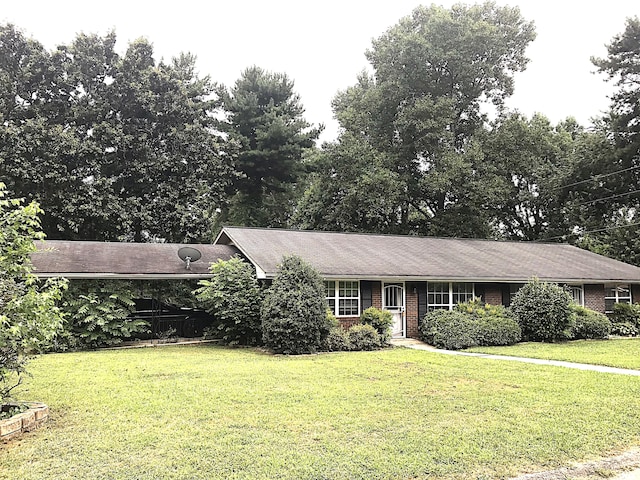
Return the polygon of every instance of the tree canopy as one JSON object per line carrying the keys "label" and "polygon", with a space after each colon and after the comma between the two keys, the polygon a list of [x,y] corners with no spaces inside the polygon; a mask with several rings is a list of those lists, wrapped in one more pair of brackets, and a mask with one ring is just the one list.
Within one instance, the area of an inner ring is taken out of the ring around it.
{"label": "tree canopy", "polygon": [[0,174],[13,194],[38,201],[44,207],[43,230],[51,238],[107,240],[126,239],[139,241],[158,238],[176,241],[203,239],[209,234],[211,214],[220,203],[230,170],[219,136],[213,135],[213,86],[208,77],[200,78],[195,72],[195,57],[184,53],[168,63],[154,61],[152,45],[146,39],[132,42],[123,57],[114,52],[116,37],[114,33],[103,36],[79,34],[72,43],[48,52],[35,40],[28,39],[12,25],[0,26],[0,113],[4,122],[0,135]]}

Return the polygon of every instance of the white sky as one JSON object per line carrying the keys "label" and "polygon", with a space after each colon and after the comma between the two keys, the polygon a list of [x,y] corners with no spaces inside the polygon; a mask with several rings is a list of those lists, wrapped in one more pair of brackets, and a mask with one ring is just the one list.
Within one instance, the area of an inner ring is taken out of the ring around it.
{"label": "white sky", "polygon": [[[168,59],[180,52],[190,52],[198,56],[198,72],[226,85],[232,85],[244,69],[254,64],[268,70],[287,73],[293,81],[306,109],[306,119],[313,123],[324,123],[326,127],[321,139],[329,142],[337,136],[338,126],[333,117],[330,104],[336,92],[354,84],[358,73],[368,65],[363,53],[377,37],[420,4],[418,0],[367,1],[363,0],[325,0],[321,2],[298,0],[208,0],[175,2],[139,0],[116,0],[97,2],[66,0],[34,0],[27,2],[0,0],[0,23],[12,22],[50,49],[59,44],[71,42],[77,32],[104,34],[114,28],[118,37],[117,51],[122,54],[130,41],[144,36],[153,43],[156,57]],[[526,20],[534,20],[538,36],[527,51],[530,61],[527,71],[516,76],[515,93],[507,105],[528,115],[538,112],[545,114],[555,123],[571,115],[584,125],[608,107],[607,96],[614,90],[590,63],[590,56],[606,56],[605,46],[614,35],[623,31],[626,17],[640,15],[640,3],[636,0],[497,0],[498,4],[518,5]],[[447,7],[457,2],[449,0],[432,2]]]}

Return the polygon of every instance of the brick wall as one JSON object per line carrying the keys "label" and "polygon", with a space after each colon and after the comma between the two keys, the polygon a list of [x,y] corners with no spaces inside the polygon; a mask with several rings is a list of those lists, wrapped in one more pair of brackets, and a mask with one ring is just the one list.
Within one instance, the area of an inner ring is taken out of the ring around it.
{"label": "brick wall", "polygon": [[585,307],[589,308],[598,312],[605,313],[605,307],[604,296],[605,292],[603,284],[584,284],[584,299]]}
{"label": "brick wall", "polygon": [[379,309],[382,309],[382,297],[381,282],[374,282],[372,285],[372,306]]}
{"label": "brick wall", "polygon": [[350,328],[352,326],[360,323],[360,317],[339,317],[338,319],[341,327],[346,330]]}
{"label": "brick wall", "polygon": [[407,284],[405,313],[406,327],[406,337],[413,338],[419,338],[418,323],[419,319],[418,308],[418,294],[416,289],[411,286],[411,284]]}
{"label": "brick wall", "polygon": [[495,283],[485,283],[484,286],[484,302],[493,305],[503,305],[502,289],[502,285]]}

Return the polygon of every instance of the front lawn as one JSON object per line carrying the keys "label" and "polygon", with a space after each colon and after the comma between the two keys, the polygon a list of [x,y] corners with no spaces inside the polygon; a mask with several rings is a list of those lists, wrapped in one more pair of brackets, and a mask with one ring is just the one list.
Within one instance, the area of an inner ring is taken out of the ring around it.
{"label": "front lawn", "polygon": [[580,340],[555,344],[549,343],[528,342],[504,347],[478,347],[465,350],[470,352],[487,353],[492,354],[565,361],[640,370],[640,338],[623,338],[607,340]]}
{"label": "front lawn", "polygon": [[0,478],[5,479],[339,479],[457,478],[462,479],[504,478],[524,471],[543,470],[576,461],[607,455],[640,443],[640,378],[509,362],[499,362],[405,349],[289,357],[267,355],[251,349],[232,349],[210,346],[172,347],[46,355],[31,362],[33,377],[19,395],[25,399],[45,401],[51,407],[51,421],[39,430],[0,447]]}

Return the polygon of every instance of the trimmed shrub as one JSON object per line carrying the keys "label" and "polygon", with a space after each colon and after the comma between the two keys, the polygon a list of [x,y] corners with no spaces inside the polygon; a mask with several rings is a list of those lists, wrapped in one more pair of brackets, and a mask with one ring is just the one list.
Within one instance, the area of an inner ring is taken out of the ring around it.
{"label": "trimmed shrub", "polygon": [[211,280],[200,280],[201,287],[194,292],[203,306],[215,319],[213,328],[208,329],[207,334],[214,338],[219,338],[225,343],[231,345],[259,345],[262,340],[262,333],[260,315],[260,308],[262,293],[252,266],[238,258],[234,257],[227,261],[220,260],[210,266]]}
{"label": "trimmed shrub", "polygon": [[608,337],[611,331],[611,321],[603,314],[575,304],[571,304],[572,325],[572,338],[577,339],[603,339]]}
{"label": "trimmed shrub", "polygon": [[339,351],[347,351],[351,349],[348,333],[343,328],[339,326],[335,326],[330,329],[328,334],[325,340],[325,344],[321,350],[332,352]]}
{"label": "trimmed shrub", "polygon": [[368,324],[360,324],[352,326],[347,332],[350,348],[351,351],[374,350],[379,349],[382,344],[380,336],[375,328]]}
{"label": "trimmed shrub", "polygon": [[610,319],[613,324],[622,323],[626,323],[634,325],[636,328],[640,328],[640,304],[616,303],[613,307],[613,312],[610,316]]}
{"label": "trimmed shrub", "polygon": [[263,343],[277,353],[294,354],[314,353],[324,346],[331,326],[327,320],[324,284],[320,276],[316,270],[297,256],[287,256],[283,260],[271,286],[267,291],[261,309]]}
{"label": "trimmed shrub", "polygon": [[474,319],[477,323],[477,344],[481,346],[497,346],[512,345],[521,341],[521,329],[518,323],[512,318],[508,316],[487,316]]}
{"label": "trimmed shrub", "polygon": [[476,323],[477,335],[476,340],[478,345],[485,346],[492,346],[511,345],[521,341],[521,329],[518,323],[514,320],[510,311],[501,305],[494,305],[483,302],[480,298],[477,297],[472,300],[456,305],[456,310],[473,318]]}
{"label": "trimmed shrub", "polygon": [[445,310],[434,310],[426,315],[420,326],[420,332],[424,341],[438,348],[453,350],[457,350],[467,348],[478,345],[478,321],[469,315],[456,310],[451,311]]}
{"label": "trimmed shrub", "polygon": [[393,324],[393,316],[389,311],[383,310],[374,307],[370,307],[363,311],[360,317],[361,323],[371,325],[376,330],[380,337],[381,344],[387,344],[391,337],[391,328]]}
{"label": "trimmed shrub", "polygon": [[625,336],[629,337],[629,336],[633,337],[638,336],[640,332],[638,328],[632,323],[626,322],[621,322],[619,323],[613,323],[611,327],[611,335]]}
{"label": "trimmed shrub", "polygon": [[550,342],[570,338],[571,314],[570,306],[572,299],[568,292],[556,284],[541,281],[536,278],[524,285],[516,294],[511,305],[511,309],[522,330],[523,338],[530,341],[539,341]]}

